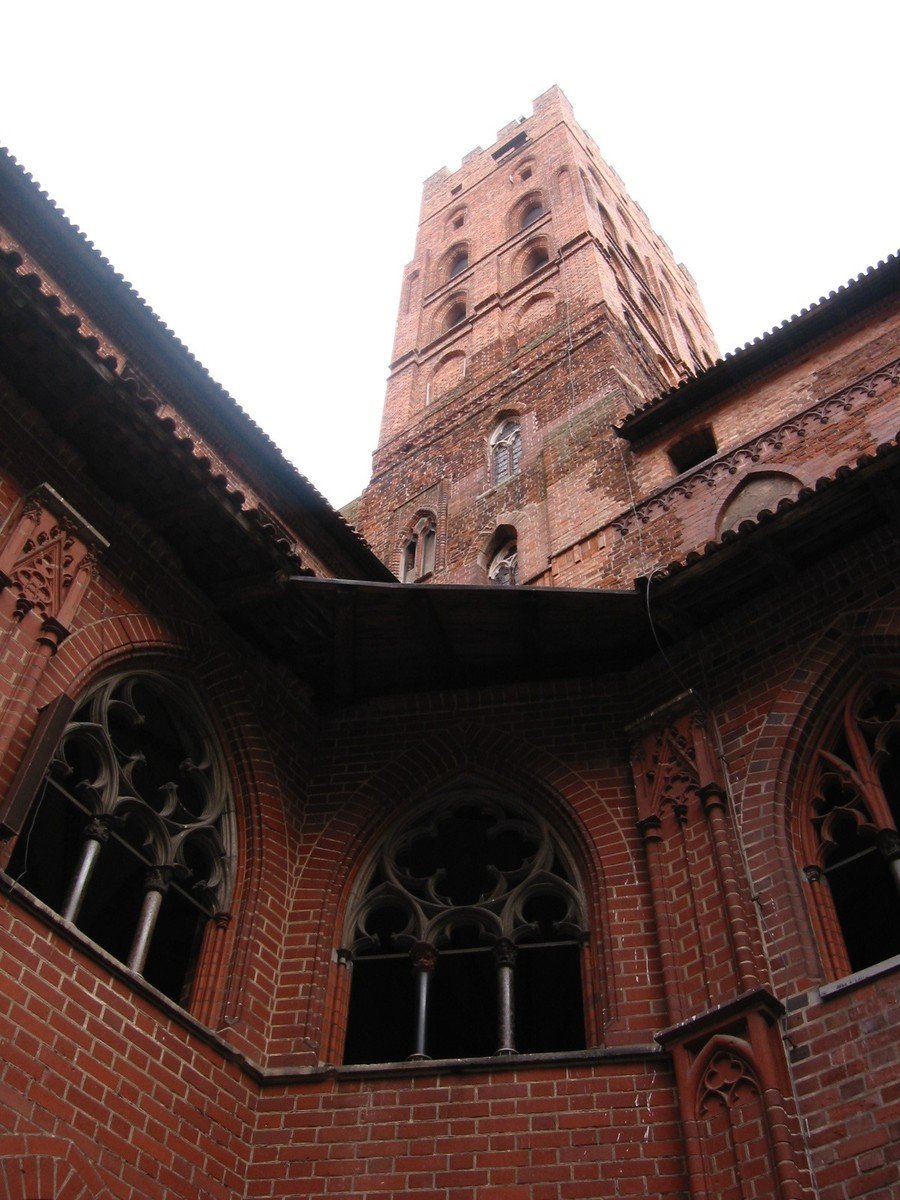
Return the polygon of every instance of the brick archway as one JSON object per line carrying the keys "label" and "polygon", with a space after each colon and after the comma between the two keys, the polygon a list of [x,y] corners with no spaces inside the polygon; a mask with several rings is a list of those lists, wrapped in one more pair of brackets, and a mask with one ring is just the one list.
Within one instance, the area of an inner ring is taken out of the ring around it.
{"label": "brick archway", "polygon": [[68,1139],[38,1134],[0,1136],[0,1200],[112,1200],[113,1196],[87,1158]]}

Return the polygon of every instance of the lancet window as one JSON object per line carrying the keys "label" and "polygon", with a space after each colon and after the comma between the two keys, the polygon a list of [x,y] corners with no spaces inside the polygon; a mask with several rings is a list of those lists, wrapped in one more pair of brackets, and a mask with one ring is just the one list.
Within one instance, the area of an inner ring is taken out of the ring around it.
{"label": "lancet window", "polygon": [[520,421],[516,418],[510,418],[501,422],[494,431],[490,443],[491,473],[493,485],[498,485],[519,472],[522,452]]}
{"label": "lancet window", "polygon": [[11,856],[7,872],[21,886],[73,924],[89,938],[177,1003],[187,1003],[204,928],[210,917],[225,915],[232,881],[233,813],[226,773],[213,731],[188,686],[169,677],[152,673],[128,673],[106,679],[87,692],[66,725]]}
{"label": "lancet window", "polygon": [[801,835],[805,877],[810,885],[809,896],[823,944],[823,953],[831,974],[841,976],[900,954],[900,688],[900,678],[863,685],[850,694],[815,755],[804,799]]}
{"label": "lancet window", "polygon": [[583,903],[571,857],[547,822],[509,800],[475,794],[449,799],[400,825],[379,846],[351,905],[342,959],[352,967],[352,979],[345,1062],[353,1063],[498,1055],[583,1048],[585,1042],[580,959],[586,928]]}

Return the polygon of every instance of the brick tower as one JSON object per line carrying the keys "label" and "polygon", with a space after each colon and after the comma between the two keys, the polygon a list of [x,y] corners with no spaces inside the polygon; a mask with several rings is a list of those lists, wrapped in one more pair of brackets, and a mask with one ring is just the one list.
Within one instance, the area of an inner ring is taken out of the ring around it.
{"label": "brick tower", "polygon": [[693,282],[575,120],[568,99],[554,86],[535,101],[533,115],[504,127],[494,147],[471,151],[452,175],[444,167],[425,182],[415,257],[405,272],[391,368],[372,478],[360,502],[355,521],[384,561],[403,580],[466,583],[592,583],[590,577],[573,579],[561,556],[622,513],[630,494],[612,424],[642,402],[714,360],[718,353]]}

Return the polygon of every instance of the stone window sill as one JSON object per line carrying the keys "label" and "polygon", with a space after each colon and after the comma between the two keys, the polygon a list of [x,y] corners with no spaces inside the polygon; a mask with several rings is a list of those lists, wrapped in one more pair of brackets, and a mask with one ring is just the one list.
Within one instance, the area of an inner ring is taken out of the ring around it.
{"label": "stone window sill", "polygon": [[900,954],[890,958],[835,981],[820,986],[819,991],[820,999],[825,1000],[864,985],[883,976],[888,975],[900,969]]}

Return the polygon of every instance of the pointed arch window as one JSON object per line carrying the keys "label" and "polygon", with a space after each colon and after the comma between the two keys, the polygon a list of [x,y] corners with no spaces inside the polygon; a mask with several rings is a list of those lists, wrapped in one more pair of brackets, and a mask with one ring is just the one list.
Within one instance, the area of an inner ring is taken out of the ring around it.
{"label": "pointed arch window", "polygon": [[801,837],[804,873],[809,886],[808,895],[830,975],[839,977],[900,954],[900,696],[900,678],[862,685],[849,695],[815,754],[803,799]]}
{"label": "pointed arch window", "polygon": [[585,1041],[580,959],[586,932],[583,900],[572,859],[548,822],[509,800],[476,792],[446,800],[398,826],[378,847],[352,902],[341,959],[352,966],[351,997],[344,1060],[350,1063],[498,1055],[584,1048]]}
{"label": "pointed arch window", "polygon": [[401,582],[413,582],[434,575],[436,560],[436,520],[432,513],[426,513],[419,516],[413,526],[403,547],[400,574]]}
{"label": "pointed arch window", "polygon": [[508,418],[499,424],[490,439],[491,477],[493,487],[519,473],[522,451],[520,421],[516,418]]}
{"label": "pointed arch window", "polygon": [[188,683],[159,674],[131,672],[105,679],[90,690],[75,708],[63,731],[6,869],[18,883],[168,997],[184,1005],[188,1000],[204,928],[210,917],[224,915],[232,885],[233,809],[225,766],[212,729]]}

